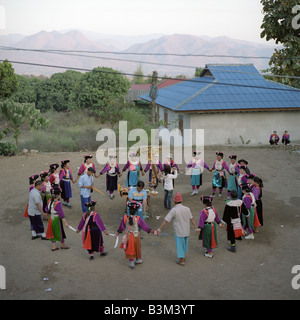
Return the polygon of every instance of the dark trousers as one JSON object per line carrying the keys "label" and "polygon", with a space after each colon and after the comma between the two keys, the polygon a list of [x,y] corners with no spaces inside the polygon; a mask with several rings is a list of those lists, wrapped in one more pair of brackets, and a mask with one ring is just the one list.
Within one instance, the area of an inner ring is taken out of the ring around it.
{"label": "dark trousers", "polygon": [[164,207],[168,209],[171,209],[171,205],[172,201],[173,190],[164,190]]}

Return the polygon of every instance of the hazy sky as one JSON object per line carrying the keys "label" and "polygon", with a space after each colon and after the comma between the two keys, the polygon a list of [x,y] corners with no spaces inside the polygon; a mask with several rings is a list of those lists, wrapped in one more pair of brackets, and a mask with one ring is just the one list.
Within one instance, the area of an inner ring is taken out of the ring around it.
{"label": "hazy sky", "polygon": [[[228,36],[234,38],[251,41],[260,42],[260,27],[262,23],[263,16],[261,12],[262,6],[259,0],[0,0],[0,9],[5,7],[5,30],[1,30],[1,33],[18,33],[27,35],[36,33],[42,30],[49,31],[73,28],[88,30],[106,34],[131,35],[137,35],[154,33],[167,34],[179,33],[184,34],[216,36]],[[3,25],[3,19],[0,14]]]}

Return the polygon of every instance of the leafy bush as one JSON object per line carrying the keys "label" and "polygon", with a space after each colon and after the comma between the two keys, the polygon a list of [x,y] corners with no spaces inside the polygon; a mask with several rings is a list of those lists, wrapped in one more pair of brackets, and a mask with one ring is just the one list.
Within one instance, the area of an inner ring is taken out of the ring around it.
{"label": "leafy bush", "polygon": [[15,145],[8,142],[0,142],[0,155],[8,156],[12,156],[16,154],[16,147]]}

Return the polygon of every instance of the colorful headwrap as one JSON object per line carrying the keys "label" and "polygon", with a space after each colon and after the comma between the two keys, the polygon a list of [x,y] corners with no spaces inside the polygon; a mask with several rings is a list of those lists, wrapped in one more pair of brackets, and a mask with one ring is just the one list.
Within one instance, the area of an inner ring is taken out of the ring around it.
{"label": "colorful headwrap", "polygon": [[64,160],[62,160],[61,163],[61,168],[64,168],[66,164],[70,162],[70,160],[68,159]]}
{"label": "colorful headwrap", "polygon": [[59,166],[59,164],[55,163],[51,164],[49,165],[51,166],[49,166],[51,170],[56,170]]}
{"label": "colorful headwrap", "polygon": [[43,170],[40,174],[41,179],[43,179],[47,176],[49,175],[49,171],[47,170],[45,171],[43,173]]}
{"label": "colorful headwrap", "polygon": [[59,195],[62,191],[62,190],[59,186],[55,185],[55,186],[51,188],[51,194],[54,195]]}
{"label": "colorful headwrap", "polygon": [[142,205],[138,202],[134,200],[130,201],[128,201],[127,204],[128,208],[131,209],[135,210],[136,212],[141,206]]}
{"label": "colorful headwrap", "polygon": [[201,199],[202,202],[207,204],[211,204],[212,200],[213,200],[212,196],[204,196],[202,195],[200,199]]}
{"label": "colorful headwrap", "polygon": [[245,159],[242,159],[238,160],[239,165],[242,161],[243,162],[247,165],[248,165],[248,161],[244,160]]}
{"label": "colorful headwrap", "polygon": [[97,203],[97,201],[93,200],[89,201],[91,202],[87,202],[86,201],[85,206],[89,208],[95,206]]}

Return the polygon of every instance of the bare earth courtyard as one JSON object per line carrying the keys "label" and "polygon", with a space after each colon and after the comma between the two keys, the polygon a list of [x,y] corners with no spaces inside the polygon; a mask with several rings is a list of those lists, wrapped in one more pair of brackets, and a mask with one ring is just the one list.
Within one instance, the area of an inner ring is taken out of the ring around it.
{"label": "bare earth courtyard", "polygon": [[[28,176],[48,169],[50,163],[57,162],[69,157],[72,171],[75,176],[83,158],[83,153],[39,153],[35,155],[8,157],[0,157],[1,188],[0,193],[0,232],[1,236],[0,265],[4,266],[6,271],[6,290],[0,290],[0,300],[41,299],[52,299],[149,300],[161,300],[252,299],[291,299],[296,300],[300,299],[300,289],[294,289],[291,284],[292,280],[296,275],[291,273],[293,266],[300,265],[300,195],[300,175],[299,156],[279,147],[275,148],[267,147],[226,147],[205,147],[205,162],[211,167],[215,158],[215,150],[223,151],[225,162],[229,162],[228,156],[233,153],[248,160],[250,170],[263,179],[264,185],[263,194],[264,224],[255,235],[255,239],[238,241],[236,255],[225,250],[229,244],[224,229],[218,228],[219,247],[215,250],[213,259],[204,258],[202,244],[192,226],[189,241],[189,250],[184,268],[176,263],[176,251],[172,224],[168,224],[163,231],[163,236],[158,237],[142,232],[142,258],[144,262],[133,270],[129,268],[123,250],[114,247],[114,237],[104,236],[104,245],[109,254],[105,257],[96,256],[94,261],[90,261],[86,250],[82,249],[81,236],[69,229],[65,229],[69,250],[51,251],[50,241],[31,240],[29,220],[23,216],[28,197]],[[182,173],[175,182],[175,192],[182,192],[183,204],[189,206],[197,223],[202,206],[200,195],[211,195],[212,174],[206,170],[203,176],[203,184],[197,196],[191,196],[190,176],[186,176]],[[124,211],[125,200],[118,195],[113,199],[94,192],[92,198],[98,202],[96,208],[109,232],[113,233],[117,230]],[[157,196],[152,198],[153,215],[161,218],[149,218],[145,221],[152,229],[157,229],[168,212],[163,205],[163,187],[159,184]],[[64,207],[66,221],[76,229],[81,218],[80,194],[78,186],[72,184],[73,198],[71,199],[72,209]],[[223,196],[214,198],[213,204],[222,219],[227,192],[223,192]],[[105,192],[105,175],[95,180],[95,187]],[[119,180],[120,185],[125,187],[127,171]],[[141,180],[148,182],[148,172]],[[95,162],[97,172],[103,168]],[[179,165],[180,171],[184,172],[184,165]],[[48,222],[44,221],[45,228]]]}

